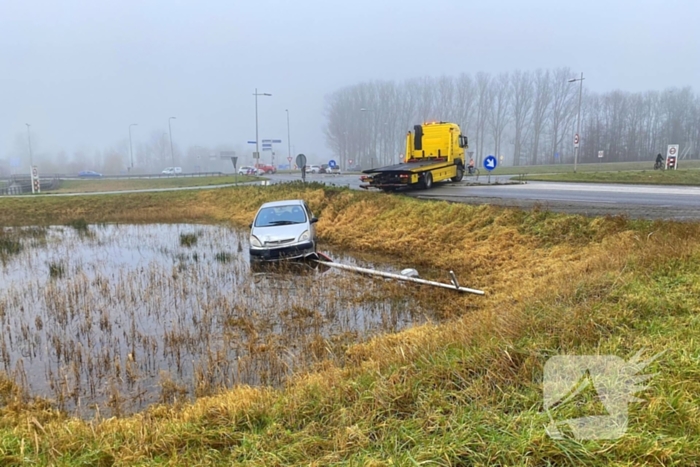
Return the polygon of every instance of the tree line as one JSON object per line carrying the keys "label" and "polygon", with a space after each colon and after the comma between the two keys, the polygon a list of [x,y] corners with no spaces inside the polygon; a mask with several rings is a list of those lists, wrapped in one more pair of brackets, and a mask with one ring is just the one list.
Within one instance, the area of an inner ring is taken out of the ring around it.
{"label": "tree line", "polygon": [[[469,148],[478,164],[489,154],[503,157],[507,165],[572,163],[574,159],[573,137],[576,132],[579,101],[580,83],[570,81],[578,77],[569,67],[552,70],[518,71],[494,75],[482,72],[452,76],[414,78],[403,81],[371,81],[344,87],[326,97],[325,134],[328,146],[343,165],[360,164],[364,169],[398,162],[405,149],[405,135],[416,124],[428,121],[458,122],[469,141]],[[689,158],[698,158],[700,146],[700,97],[689,87],[635,93],[618,90],[602,93],[588,92],[584,81],[581,104],[579,163],[599,162],[599,151],[603,151],[603,162],[652,161],[657,153],[665,155],[667,144],[681,144],[681,154]]]}

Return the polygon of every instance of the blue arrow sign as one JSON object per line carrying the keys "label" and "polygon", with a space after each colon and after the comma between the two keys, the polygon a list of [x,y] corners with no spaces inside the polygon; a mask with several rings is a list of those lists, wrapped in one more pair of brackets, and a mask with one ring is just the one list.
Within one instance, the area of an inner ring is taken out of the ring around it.
{"label": "blue arrow sign", "polygon": [[490,171],[494,170],[497,166],[497,159],[492,155],[488,155],[484,160],[484,166],[486,170]]}
{"label": "blue arrow sign", "polygon": [[329,167],[332,168],[336,168],[337,166],[337,164],[335,160],[330,160],[328,163]]}

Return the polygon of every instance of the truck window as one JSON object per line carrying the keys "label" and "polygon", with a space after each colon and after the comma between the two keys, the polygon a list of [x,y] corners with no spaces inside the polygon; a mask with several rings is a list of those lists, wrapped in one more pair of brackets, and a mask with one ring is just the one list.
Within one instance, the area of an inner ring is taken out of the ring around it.
{"label": "truck window", "polygon": [[422,150],[422,138],[423,134],[422,127],[421,125],[415,125],[414,128],[415,133],[414,144],[414,149],[417,150]]}

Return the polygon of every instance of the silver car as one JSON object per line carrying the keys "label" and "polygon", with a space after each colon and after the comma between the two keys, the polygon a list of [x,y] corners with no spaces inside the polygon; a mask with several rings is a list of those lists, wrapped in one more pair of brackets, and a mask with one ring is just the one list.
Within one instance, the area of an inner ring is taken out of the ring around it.
{"label": "silver car", "polygon": [[297,259],[315,255],[316,251],[317,240],[315,224],[318,220],[312,213],[306,202],[302,200],[286,200],[266,203],[260,207],[251,226],[250,243],[249,251],[251,260]]}

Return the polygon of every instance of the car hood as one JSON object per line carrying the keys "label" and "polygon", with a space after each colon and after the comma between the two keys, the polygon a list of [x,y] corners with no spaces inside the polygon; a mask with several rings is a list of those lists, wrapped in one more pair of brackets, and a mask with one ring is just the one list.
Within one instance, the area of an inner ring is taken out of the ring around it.
{"label": "car hood", "polygon": [[308,223],[303,223],[301,224],[283,225],[279,226],[261,227],[253,227],[251,230],[251,234],[256,236],[264,244],[278,244],[282,242],[286,243],[298,240],[299,237],[304,231],[309,229]]}

